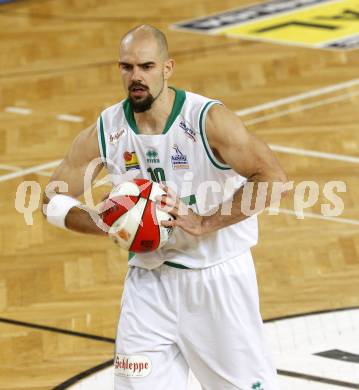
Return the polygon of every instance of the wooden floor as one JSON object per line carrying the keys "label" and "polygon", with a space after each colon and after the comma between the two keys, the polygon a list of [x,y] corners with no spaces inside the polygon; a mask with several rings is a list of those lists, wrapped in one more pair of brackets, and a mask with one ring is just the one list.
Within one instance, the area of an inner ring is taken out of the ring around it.
{"label": "wooden floor", "polygon": [[[168,35],[172,55],[178,64],[172,85],[221,100],[234,111],[358,78],[359,52],[334,52],[238,40],[221,36],[209,36],[169,30],[171,23],[253,3],[249,1],[173,1],[157,0],[149,7],[147,1],[83,0],[29,0],[0,6],[0,249],[0,390],[49,390],[80,372],[112,358],[113,344],[127,259],[109,240],[56,230],[46,223],[38,210],[34,214],[34,226],[27,226],[22,215],[15,210],[15,196],[18,185],[24,180],[35,180],[44,188],[52,168],[12,178],[2,177],[18,170],[61,159],[77,133],[95,120],[103,108],[116,102],[124,96],[116,64],[119,38],[130,28],[142,22],[153,23]],[[265,212],[260,218],[260,242],[254,253],[260,287],[262,312],[265,319],[307,312],[359,305],[358,285],[359,271],[359,184],[358,174],[359,141],[359,84],[244,116],[247,127],[270,144],[329,153],[329,158],[279,152],[277,156],[293,181],[313,180],[319,184],[321,196],[317,204],[306,210],[314,215],[301,220],[289,213],[271,217]],[[324,184],[332,179],[346,182],[347,192],[340,195],[346,207],[339,220],[317,219],[321,214],[321,203],[328,203],[322,195]],[[109,339],[94,339],[26,326],[23,322],[100,336]],[[70,122],[57,119],[59,113],[84,117],[84,122]],[[30,114],[9,112],[8,106],[32,110]],[[288,199],[280,207],[293,211],[293,199]],[[356,160],[339,160],[336,155],[354,156]],[[6,323],[5,318],[21,323]]]}

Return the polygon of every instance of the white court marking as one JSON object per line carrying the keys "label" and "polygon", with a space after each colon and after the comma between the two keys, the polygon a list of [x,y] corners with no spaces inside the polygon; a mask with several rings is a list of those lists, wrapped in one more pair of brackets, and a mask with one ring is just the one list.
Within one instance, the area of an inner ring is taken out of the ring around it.
{"label": "white court marking", "polygon": [[245,121],[245,125],[251,125],[264,122],[269,120],[274,119],[285,116],[290,114],[302,112],[306,110],[312,109],[318,107],[336,102],[342,101],[359,95],[359,91],[351,93],[345,94],[330,98],[321,100],[316,102],[305,104],[298,107],[295,107],[266,115],[256,118]]}
{"label": "white court marking", "polygon": [[[25,168],[21,168],[16,166],[1,164],[0,165],[0,170],[4,170],[17,172],[22,170]],[[53,174],[50,172],[44,171],[40,171],[36,173],[38,174],[38,175],[50,177]]]}
{"label": "white court marking", "polygon": [[[352,388],[359,388],[359,376],[358,363],[347,358],[351,353],[353,357],[359,357],[359,309],[355,309],[310,314],[267,322],[264,326],[267,339],[270,345],[276,366],[281,371],[278,377],[281,390],[336,390]],[[114,389],[114,371],[112,366],[93,374],[68,387],[69,390],[81,390]],[[201,385],[190,371],[187,390],[201,390]],[[343,352],[342,357],[330,358],[318,355],[318,353],[328,353],[328,351],[336,351]]]}
{"label": "white court marking", "polygon": [[50,162],[23,169],[19,169],[19,171],[7,174],[0,176],[0,182],[2,182],[15,178],[29,174],[33,173],[37,173],[44,170],[58,166],[62,160],[57,160]]}
{"label": "white court marking", "polygon": [[56,116],[57,121],[58,120],[72,122],[79,123],[84,121],[84,118],[80,116],[65,114],[60,114]]}
{"label": "white court marking", "polygon": [[18,114],[23,115],[30,115],[32,113],[32,109],[17,107],[10,106],[5,108],[5,112]]}
{"label": "white court marking", "polygon": [[[269,144],[271,149],[277,152],[288,154],[298,155],[310,157],[318,158],[341,161],[355,164],[359,163],[359,157],[330,153],[323,152],[319,151],[296,148],[273,144]],[[37,173],[45,169],[56,167],[62,160],[57,160],[44,164],[38,165],[28,168],[24,169],[20,169],[16,172],[0,176],[0,182],[2,182],[16,178],[31,173]]]}
{"label": "white court marking", "polygon": [[323,152],[312,150],[303,149],[284,146],[280,145],[270,144],[269,145],[271,149],[277,152],[289,154],[299,155],[309,157],[319,158],[333,160],[341,161],[345,162],[359,164],[359,157],[330,153]]}
{"label": "white court marking", "polygon": [[[339,217],[335,217],[323,216],[325,215],[309,212],[304,212],[302,213],[305,218],[310,218],[324,220],[332,222],[349,224],[351,225],[355,225],[359,226],[359,220],[343,218]],[[291,215],[297,217],[297,219],[299,219],[296,212],[292,210],[288,209],[281,208],[277,209],[269,208],[265,210],[269,211],[267,212],[275,212],[275,214],[278,210],[280,214],[284,214]]]}
{"label": "white court marking", "polygon": [[[353,79],[345,82],[332,85],[300,94],[277,100],[245,109],[236,112],[236,114],[244,116],[283,105],[333,92],[343,89],[359,85],[359,79]],[[358,157],[327,153],[319,151],[301,149],[272,144],[270,147],[275,151],[283,153],[294,154],[311,157],[328,159],[358,163]],[[17,171],[11,174],[0,176],[0,183],[26,174],[39,172],[47,168],[42,168],[42,165],[47,166],[44,164]],[[49,163],[48,167],[53,167],[62,160],[57,160]],[[293,112],[292,110],[286,110],[282,112],[282,115],[287,115]],[[301,111],[305,110],[308,107],[312,108],[312,104],[302,106]],[[64,114],[59,114],[58,116],[73,117],[77,117]],[[352,94],[341,95],[349,98]],[[262,118],[256,118],[252,120],[258,120]],[[320,102],[312,103],[313,104],[320,104]],[[295,109],[297,113],[300,108]],[[329,101],[325,99],[321,101]]]}
{"label": "white court marking", "polygon": [[247,115],[259,112],[265,110],[300,101],[306,99],[319,96],[330,93],[347,88],[359,85],[359,79],[353,79],[348,81],[309,91],[299,94],[276,100],[270,102],[255,106],[245,109],[237,111],[236,114],[241,115]]}

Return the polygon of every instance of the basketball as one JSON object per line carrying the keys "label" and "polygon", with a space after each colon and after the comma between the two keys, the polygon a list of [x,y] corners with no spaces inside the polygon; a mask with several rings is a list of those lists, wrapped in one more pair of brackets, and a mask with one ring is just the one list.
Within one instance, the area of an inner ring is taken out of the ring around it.
{"label": "basketball", "polygon": [[158,183],[145,179],[135,179],[132,181],[123,183],[114,187],[108,197],[103,206],[101,216],[103,221],[109,228],[109,234],[120,247],[126,250],[137,253],[146,252],[150,252],[160,248],[166,243],[172,232],[172,228],[161,226],[161,221],[166,220],[173,220],[172,216],[166,212],[158,209],[155,198],[160,195],[165,194]]}

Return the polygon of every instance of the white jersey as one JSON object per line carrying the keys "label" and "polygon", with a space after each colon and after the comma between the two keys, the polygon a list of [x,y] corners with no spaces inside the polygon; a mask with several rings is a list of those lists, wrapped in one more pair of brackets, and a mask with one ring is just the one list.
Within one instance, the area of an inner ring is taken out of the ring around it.
{"label": "white jersey", "polygon": [[[176,96],[172,110],[162,134],[156,135],[140,134],[135,121],[133,112],[127,99],[104,110],[98,120],[98,137],[101,156],[106,165],[115,185],[121,182],[124,173],[137,173],[137,178],[145,178],[155,181],[164,182],[171,187],[184,202],[201,215],[210,215],[217,211],[220,204],[231,198],[233,194],[246,180],[227,165],[217,160],[208,143],[205,130],[205,120],[207,112],[212,105],[221,103],[196,94],[181,90],[175,89]],[[257,217],[253,216],[243,221],[199,237],[190,235],[179,228],[174,229],[172,236],[162,248],[150,253],[130,254],[129,265],[152,269],[164,263],[182,268],[205,268],[226,261],[244,252],[257,243],[258,234]],[[230,208],[226,208],[225,213],[230,214]]]}

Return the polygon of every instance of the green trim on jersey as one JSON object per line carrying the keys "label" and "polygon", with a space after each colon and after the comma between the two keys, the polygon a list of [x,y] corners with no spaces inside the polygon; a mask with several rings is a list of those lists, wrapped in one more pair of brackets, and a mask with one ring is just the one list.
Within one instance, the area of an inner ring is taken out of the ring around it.
{"label": "green trim on jersey", "polygon": [[185,91],[171,87],[169,87],[175,91],[175,100],[172,109],[171,113],[168,118],[165,127],[163,131],[163,134],[167,133],[176,119],[180,113],[184,104],[186,97]]}
{"label": "green trim on jersey", "polygon": [[167,265],[171,267],[182,269],[190,269],[190,268],[185,266],[181,264],[171,262],[167,261],[166,260],[163,264]]}
{"label": "green trim on jersey", "polygon": [[[171,87],[169,87],[175,91],[175,100],[173,105],[172,110],[167,120],[165,127],[162,132],[162,134],[167,133],[180,113],[184,104],[186,97],[185,91]],[[138,128],[135,120],[133,111],[130,104],[129,99],[126,99],[123,104],[124,113],[127,121],[131,128],[136,134],[141,134]]]}
{"label": "green trim on jersey", "polygon": [[126,99],[123,104],[124,113],[127,121],[132,130],[137,134],[139,134],[139,131],[136,124],[133,112],[132,110],[128,99]]}
{"label": "green trim on jersey", "polygon": [[230,166],[219,161],[215,156],[208,142],[208,140],[205,131],[205,119],[207,112],[212,105],[217,104],[221,104],[220,102],[216,101],[208,101],[202,109],[200,115],[199,121],[200,133],[202,141],[204,145],[205,150],[208,157],[214,166],[219,169],[226,170],[231,169],[231,167]]}
{"label": "green trim on jersey", "polygon": [[100,135],[101,145],[101,149],[100,151],[104,160],[106,161],[106,145],[104,132],[103,123],[102,114],[100,117]]}
{"label": "green trim on jersey", "polygon": [[[166,261],[162,264],[164,264],[171,267],[182,269],[190,269],[190,268],[181,264],[171,262],[167,261]],[[132,252],[129,252],[128,257],[128,261],[130,261],[135,257],[136,253]]]}

